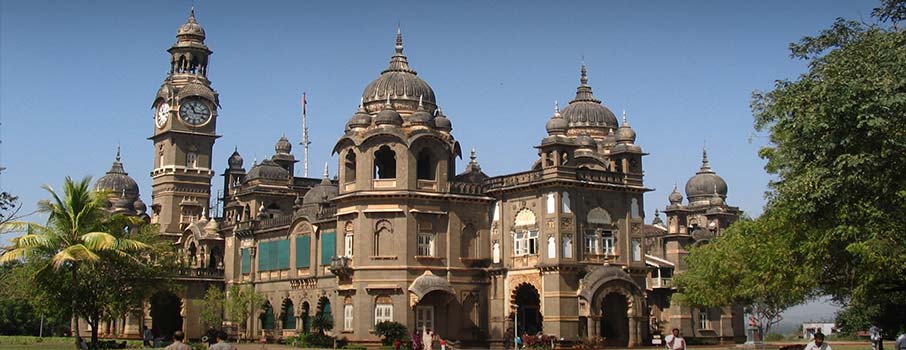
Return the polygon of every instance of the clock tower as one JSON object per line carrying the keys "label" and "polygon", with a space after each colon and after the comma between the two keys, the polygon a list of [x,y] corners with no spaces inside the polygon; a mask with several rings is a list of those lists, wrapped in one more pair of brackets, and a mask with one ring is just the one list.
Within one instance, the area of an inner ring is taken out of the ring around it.
{"label": "clock tower", "polygon": [[187,22],[178,29],[176,43],[167,50],[171,56],[169,73],[155,96],[153,104],[153,135],[149,139],[154,142],[154,167],[152,173],[152,223],[160,224],[161,234],[176,239],[188,225],[202,217],[208,211],[211,196],[212,162],[212,151],[215,140],[219,137],[215,132],[219,99],[207,76],[209,59],[212,52],[204,43],[205,31],[196,21],[193,7]]}

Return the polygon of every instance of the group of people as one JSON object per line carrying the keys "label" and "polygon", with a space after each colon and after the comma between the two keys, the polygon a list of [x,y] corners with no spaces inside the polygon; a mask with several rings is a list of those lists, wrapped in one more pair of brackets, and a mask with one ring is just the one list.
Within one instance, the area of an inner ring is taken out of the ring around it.
{"label": "group of people", "polygon": [[[236,350],[235,345],[228,343],[228,335],[225,331],[210,330],[203,340],[207,342],[209,350]],[[167,350],[192,350],[192,347],[185,342],[185,332],[178,330],[173,333],[173,342],[164,349]],[[146,327],[143,336],[144,347],[160,347],[160,342],[158,339],[155,344],[150,343],[154,341],[153,334]]]}
{"label": "group of people", "polygon": [[[423,345],[423,350],[432,350],[434,341],[438,338],[436,334],[432,331],[424,328],[421,337],[422,347]],[[440,350],[448,350],[448,345],[446,340],[442,338],[439,338],[439,342]]]}

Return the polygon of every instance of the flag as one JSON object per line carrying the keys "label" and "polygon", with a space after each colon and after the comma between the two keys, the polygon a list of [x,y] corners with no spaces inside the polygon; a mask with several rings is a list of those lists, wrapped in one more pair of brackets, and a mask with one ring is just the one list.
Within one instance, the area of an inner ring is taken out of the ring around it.
{"label": "flag", "polygon": [[306,98],[306,94],[307,93],[303,92],[302,102],[303,114],[306,114],[306,104],[307,106]]}

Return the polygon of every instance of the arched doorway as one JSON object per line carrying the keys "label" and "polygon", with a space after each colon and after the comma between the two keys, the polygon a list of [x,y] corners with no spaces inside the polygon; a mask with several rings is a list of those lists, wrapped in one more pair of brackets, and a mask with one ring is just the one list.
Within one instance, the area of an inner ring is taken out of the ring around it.
{"label": "arched doorway", "polygon": [[310,305],[307,301],[302,303],[301,322],[302,320],[302,332],[306,334],[310,333],[311,326],[310,315]]}
{"label": "arched doorway", "polygon": [[266,301],[262,307],[263,312],[260,317],[261,325],[262,330],[273,330],[275,327],[275,318],[273,309],[270,303]]}
{"label": "arched doorway", "polygon": [[606,340],[607,345],[618,346],[627,346],[629,341],[629,333],[628,304],[625,296],[617,293],[610,293],[603,297],[601,314],[602,316],[600,333]]}
{"label": "arched doorway", "polygon": [[294,306],[292,300],[288,299],[285,299],[283,304],[282,317],[282,328],[285,330],[296,330],[296,322]]}
{"label": "arched doorway", "polygon": [[517,333],[521,335],[526,333],[530,335],[539,334],[542,330],[542,324],[543,318],[540,309],[540,294],[536,288],[530,284],[523,284],[516,288],[514,302],[518,306]]}
{"label": "arched doorway", "polygon": [[[327,330],[322,328],[327,322],[332,322],[333,318],[331,307],[331,303],[327,297],[321,297],[318,302],[318,308],[312,323],[312,327],[316,329],[320,334]],[[331,321],[326,321],[329,319]]]}
{"label": "arched doorway", "polygon": [[151,328],[155,335],[167,339],[171,339],[174,332],[183,328],[183,319],[181,314],[182,304],[181,299],[174,294],[169,292],[158,292],[152,296],[150,313],[152,320]]}

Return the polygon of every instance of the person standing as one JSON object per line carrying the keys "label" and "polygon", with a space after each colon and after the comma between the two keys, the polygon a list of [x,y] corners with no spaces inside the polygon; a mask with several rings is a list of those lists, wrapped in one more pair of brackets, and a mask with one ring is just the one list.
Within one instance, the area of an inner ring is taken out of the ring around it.
{"label": "person standing", "polygon": [[188,344],[183,343],[185,336],[184,332],[180,330],[176,330],[173,335],[173,343],[166,347],[165,350],[192,350],[191,346],[187,345]]}
{"label": "person standing", "polygon": [[685,339],[681,337],[679,328],[674,328],[672,331],[672,337],[668,336],[667,345],[669,349],[674,350],[686,350],[686,344]]}
{"label": "person standing", "polygon": [[882,329],[874,325],[872,325],[868,331],[870,340],[872,344],[872,350],[883,350]]}
{"label": "person standing", "polygon": [[144,326],[143,327],[143,346],[146,347],[152,347],[152,342],[154,337],[153,333],[148,327]]}
{"label": "person standing", "polygon": [[227,342],[228,338],[227,333],[221,330],[217,332],[216,339],[216,343],[212,345],[207,349],[211,350],[236,350],[236,347],[234,345]]}
{"label": "person standing", "polygon": [[423,332],[422,338],[423,348],[425,350],[432,350],[433,342],[433,335],[432,331],[426,329],[425,328]]}
{"label": "person standing", "polygon": [[906,350],[906,333],[901,333],[896,340],[895,345],[895,350]]}
{"label": "person standing", "polygon": [[804,350],[832,350],[830,345],[824,342],[826,336],[822,333],[816,333],[813,340],[807,344]]}

